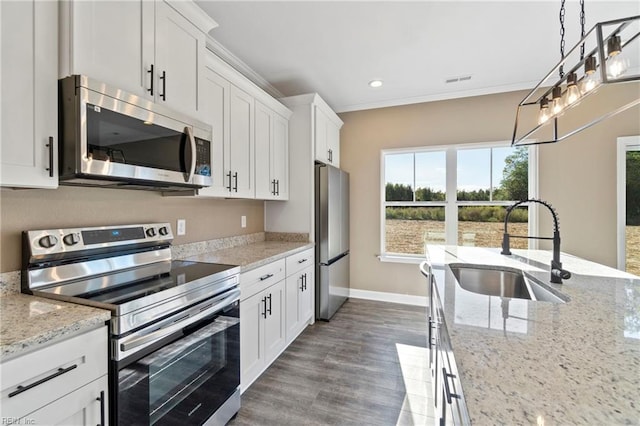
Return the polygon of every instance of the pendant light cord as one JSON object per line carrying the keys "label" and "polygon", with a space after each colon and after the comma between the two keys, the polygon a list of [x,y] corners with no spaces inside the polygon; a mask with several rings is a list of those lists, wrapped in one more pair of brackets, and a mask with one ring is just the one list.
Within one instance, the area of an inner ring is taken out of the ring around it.
{"label": "pendant light cord", "polygon": [[[580,0],[580,5],[581,9],[580,14],[581,36],[581,40],[585,35],[585,15],[584,0]],[[584,41],[581,45],[580,50],[580,58],[581,62],[584,58],[585,44]]]}
{"label": "pendant light cord", "polygon": [[[560,25],[560,34],[561,38],[560,43],[560,48],[561,60],[564,59],[565,41],[565,28],[564,24],[565,18],[565,0],[561,0],[561,6],[559,15]],[[559,74],[561,80],[564,76],[563,64],[561,65],[559,69]]]}

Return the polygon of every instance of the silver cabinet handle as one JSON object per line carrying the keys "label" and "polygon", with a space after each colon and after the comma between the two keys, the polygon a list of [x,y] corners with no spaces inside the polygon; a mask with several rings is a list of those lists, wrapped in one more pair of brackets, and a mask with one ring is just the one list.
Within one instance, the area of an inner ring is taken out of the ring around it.
{"label": "silver cabinet handle", "polygon": [[267,274],[259,278],[261,282],[262,281],[263,281],[269,278],[273,277],[273,274]]}
{"label": "silver cabinet handle", "polygon": [[195,139],[191,127],[185,127],[185,132],[189,138],[191,151],[191,163],[188,176],[185,181],[190,183],[193,178],[195,172],[196,164],[196,154],[197,156]]}
{"label": "silver cabinet handle", "polygon": [[305,258],[300,260],[299,259],[298,263],[301,264],[307,261],[309,259]]}

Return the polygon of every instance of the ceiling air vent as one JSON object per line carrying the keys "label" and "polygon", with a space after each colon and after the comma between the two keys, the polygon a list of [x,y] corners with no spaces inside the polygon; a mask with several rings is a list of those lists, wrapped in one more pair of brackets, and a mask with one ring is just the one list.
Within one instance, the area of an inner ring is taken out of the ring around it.
{"label": "ceiling air vent", "polygon": [[472,76],[470,75],[464,75],[466,76],[462,76],[447,78],[445,81],[446,84],[459,82],[466,81],[470,80]]}

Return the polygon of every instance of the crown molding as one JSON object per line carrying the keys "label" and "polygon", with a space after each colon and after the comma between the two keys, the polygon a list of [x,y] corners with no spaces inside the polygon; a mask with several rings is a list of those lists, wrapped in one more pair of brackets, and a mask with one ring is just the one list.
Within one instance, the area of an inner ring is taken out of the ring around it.
{"label": "crown molding", "polygon": [[219,26],[218,23],[207,14],[195,3],[191,1],[177,0],[165,0],[166,3],[206,34],[213,29]]}
{"label": "crown molding", "polygon": [[206,46],[208,50],[209,50],[217,56],[260,88],[275,98],[280,98],[285,96],[282,93],[256,72],[249,66],[211,36],[207,35]]}

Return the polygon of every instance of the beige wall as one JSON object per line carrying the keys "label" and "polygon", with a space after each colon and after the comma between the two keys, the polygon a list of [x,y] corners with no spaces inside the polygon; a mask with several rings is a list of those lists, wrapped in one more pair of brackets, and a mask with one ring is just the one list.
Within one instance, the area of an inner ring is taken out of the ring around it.
{"label": "beige wall", "polygon": [[[357,289],[426,296],[426,288],[415,264],[381,263],[375,256],[380,250],[380,150],[393,148],[511,140],[516,107],[527,92],[507,93],[339,114],[344,123],[341,133],[341,167],[351,174],[351,287]],[[612,266],[616,264],[616,138],[640,133],[639,109],[636,107],[558,144],[539,146],[539,197],[547,200],[557,209],[561,224],[562,250],[583,257]],[[621,86],[604,94],[596,104],[608,104],[617,97],[637,93],[638,86]],[[550,222],[544,217],[540,226],[545,234],[552,232]]]}
{"label": "beige wall", "polygon": [[[174,244],[181,244],[264,231],[263,201],[172,197],[164,197],[159,193],[143,191],[89,188],[62,187],[55,190],[17,190],[3,189],[0,193],[0,272],[19,270],[21,266],[21,231],[64,227],[114,225],[153,222],[170,222],[175,235],[176,230],[176,219],[186,219],[186,236],[175,236]],[[241,215],[247,216],[247,228],[241,228],[240,222]]]}

